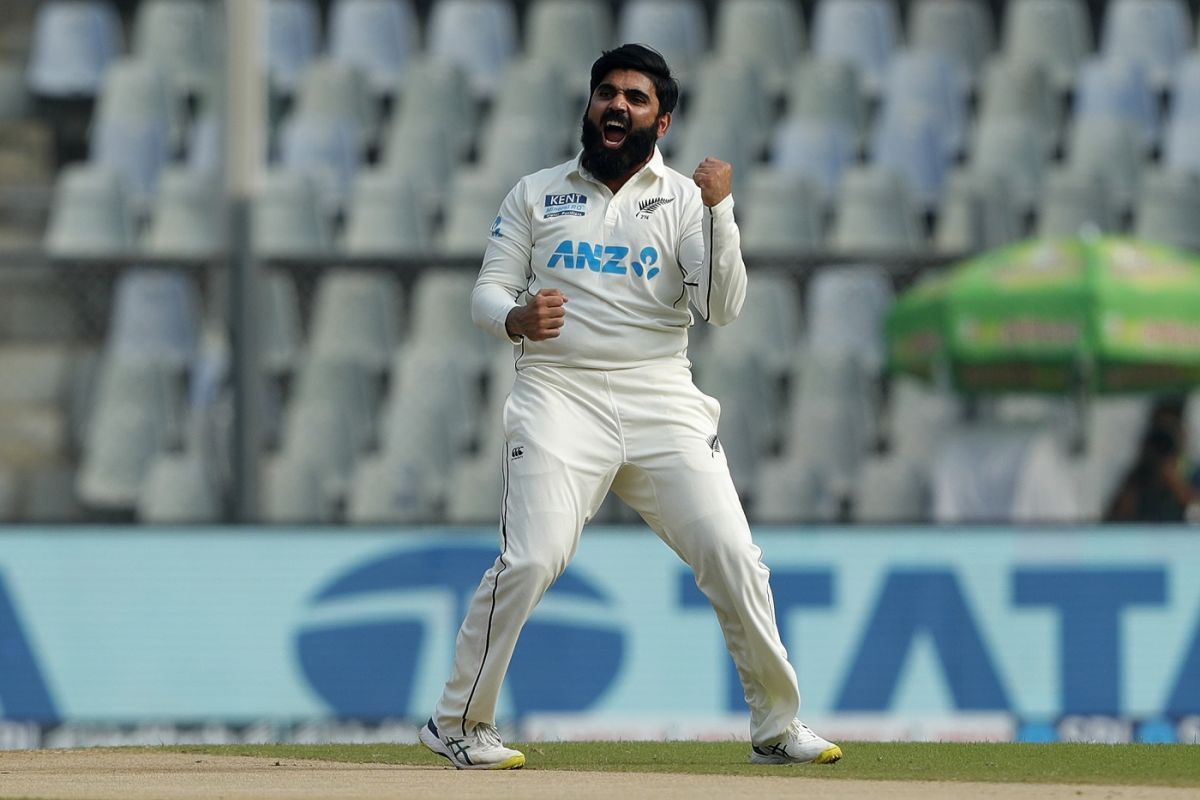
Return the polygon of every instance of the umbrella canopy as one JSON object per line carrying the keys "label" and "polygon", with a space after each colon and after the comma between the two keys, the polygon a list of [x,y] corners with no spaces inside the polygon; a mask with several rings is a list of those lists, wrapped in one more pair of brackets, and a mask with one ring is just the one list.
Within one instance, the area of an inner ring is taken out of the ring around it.
{"label": "umbrella canopy", "polygon": [[1121,237],[1086,237],[1022,242],[968,260],[919,282],[895,302],[885,323],[890,371],[938,381],[944,375],[959,392],[1065,392],[1083,388],[1100,392],[1173,392],[1200,386],[1200,258],[1173,248]]}

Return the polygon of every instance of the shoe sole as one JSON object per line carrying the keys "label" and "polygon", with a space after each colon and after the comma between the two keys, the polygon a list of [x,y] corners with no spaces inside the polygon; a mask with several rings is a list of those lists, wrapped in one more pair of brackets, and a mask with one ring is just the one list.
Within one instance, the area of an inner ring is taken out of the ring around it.
{"label": "shoe sole", "polygon": [[764,756],[757,753],[752,753],[751,761],[756,764],[777,765],[814,764],[833,764],[840,760],[843,755],[839,746],[833,745],[823,751],[810,761],[801,761],[783,758],[776,756]]}
{"label": "shoe sole", "polygon": [[446,759],[457,769],[499,770],[518,769],[524,766],[525,758],[523,754],[519,753],[500,762],[480,764],[461,764],[454,758],[441,740],[437,737],[426,727],[422,727],[419,732],[419,739],[422,745],[435,754]]}

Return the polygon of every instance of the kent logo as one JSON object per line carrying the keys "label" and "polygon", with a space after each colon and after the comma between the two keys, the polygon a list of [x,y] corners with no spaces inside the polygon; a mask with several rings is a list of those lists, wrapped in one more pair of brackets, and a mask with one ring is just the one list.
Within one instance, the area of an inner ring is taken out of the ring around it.
{"label": "kent logo", "polygon": [[651,280],[661,271],[655,265],[660,258],[656,249],[648,246],[641,249],[636,260],[630,260],[631,248],[627,246],[594,244],[585,241],[563,240],[555,249],[547,263],[547,268],[582,269],[589,269],[595,272],[620,275],[626,275],[631,270],[636,276]]}
{"label": "kent logo", "polygon": [[543,219],[558,217],[566,215],[575,216],[584,216],[586,212],[587,196],[581,193],[563,193],[559,194],[546,194],[544,200],[544,212]]}

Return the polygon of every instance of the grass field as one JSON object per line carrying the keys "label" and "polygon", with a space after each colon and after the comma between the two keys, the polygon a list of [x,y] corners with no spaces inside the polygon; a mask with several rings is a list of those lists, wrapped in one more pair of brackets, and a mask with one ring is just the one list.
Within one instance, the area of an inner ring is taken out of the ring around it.
{"label": "grass field", "polygon": [[[1150,745],[945,743],[842,743],[844,759],[833,766],[760,766],[748,764],[747,744],[740,742],[559,742],[514,745],[526,752],[528,770],[678,773],[701,775],[763,775],[865,780],[966,781],[975,782],[1200,787],[1200,745]],[[175,752],[406,765],[447,765],[445,761],[418,745],[367,744],[363,745],[267,745],[169,746],[162,749]]]}

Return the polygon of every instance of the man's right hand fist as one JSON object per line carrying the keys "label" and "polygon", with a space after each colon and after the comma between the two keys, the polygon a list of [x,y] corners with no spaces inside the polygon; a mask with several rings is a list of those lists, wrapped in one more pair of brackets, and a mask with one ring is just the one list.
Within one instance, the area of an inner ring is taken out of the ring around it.
{"label": "man's right hand fist", "polygon": [[567,298],[559,289],[545,288],[529,298],[526,304],[512,309],[506,319],[506,329],[510,336],[521,336],[534,341],[538,341],[558,337],[565,322],[565,305]]}

